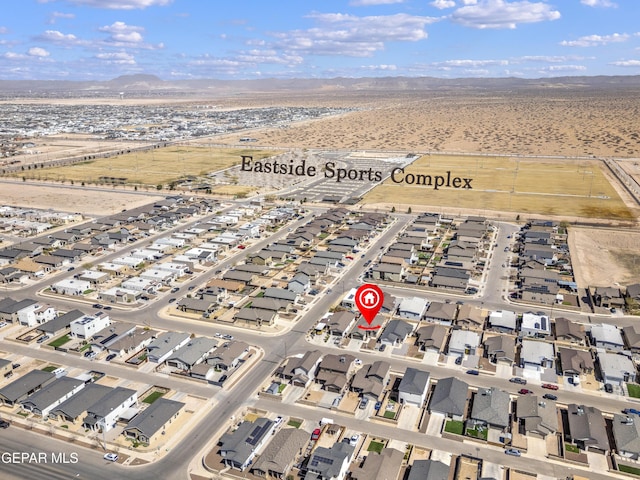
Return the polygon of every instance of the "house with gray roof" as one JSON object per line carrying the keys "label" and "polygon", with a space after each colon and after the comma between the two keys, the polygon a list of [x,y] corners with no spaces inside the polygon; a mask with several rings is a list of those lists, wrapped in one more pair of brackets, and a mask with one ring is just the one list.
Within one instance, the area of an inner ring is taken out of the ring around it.
{"label": "house with gray roof", "polygon": [[383,448],[380,453],[373,452],[369,452],[363,463],[354,467],[351,471],[351,480],[397,480],[400,474],[404,456],[404,452],[391,448]]}
{"label": "house with gray roof", "polygon": [[606,454],[610,449],[609,442],[604,419],[600,410],[594,407],[574,404],[569,404],[567,411],[569,430],[569,437],[571,442],[583,450],[595,450]]}
{"label": "house with gray roof", "polygon": [[293,303],[297,300],[298,294],[292,291],[280,288],[270,287],[265,289],[264,294],[264,298],[270,298]]}
{"label": "house with gray roof", "polygon": [[637,416],[614,414],[612,425],[612,431],[618,455],[636,460],[640,459],[640,420]]}
{"label": "house with gray roof", "polygon": [[22,409],[30,412],[43,418],[47,418],[50,411],[83,389],[85,385],[83,381],[75,378],[65,377],[60,377],[20,402]]}
{"label": "house with gray roof", "polygon": [[132,438],[137,441],[151,445],[158,437],[164,433],[164,429],[177,418],[180,412],[185,405],[184,403],[163,398],[159,398],[131,420],[123,430],[123,435],[128,438]]}
{"label": "house with gray roof", "polygon": [[511,311],[501,310],[492,311],[489,316],[489,325],[491,329],[504,333],[513,333],[516,329],[516,324],[517,316],[515,312]]}
{"label": "house with gray roof", "polygon": [[415,460],[410,468],[407,480],[441,480],[449,478],[450,467],[442,462],[433,460]]}
{"label": "house with gray roof", "polygon": [[56,317],[43,324],[39,325],[37,328],[38,331],[51,336],[55,336],[70,328],[71,322],[81,318],[86,315],[79,310],[75,309]]}
{"label": "house with gray roof", "polygon": [[30,395],[45,387],[57,379],[53,373],[40,370],[32,370],[23,375],[9,384],[0,389],[0,399],[3,405],[12,406],[24,400]]}
{"label": "house with gray roof", "polygon": [[420,320],[423,316],[427,308],[428,302],[426,299],[419,297],[411,297],[407,298],[402,298],[398,306],[398,315],[405,318],[413,320]]}
{"label": "house with gray roof", "polygon": [[483,344],[484,344],[484,354],[493,364],[504,363],[511,366],[515,361],[516,337],[508,335],[496,335],[491,337],[485,337]]}
{"label": "house with gray roof", "polygon": [[471,330],[464,330],[456,329],[451,332],[449,340],[448,351],[448,355],[475,355],[481,341],[481,333]]}
{"label": "house with gray roof", "polygon": [[450,326],[454,323],[457,313],[457,305],[454,303],[439,302],[433,301],[428,306],[424,315],[424,318],[428,321]]}
{"label": "house with gray roof", "polygon": [[49,417],[59,417],[62,421],[75,422],[82,414],[86,412],[88,407],[98,402],[108,394],[113,389],[110,387],[94,383],[90,383],[81,390],[50,411]]}
{"label": "house with gray roof", "polygon": [[226,433],[221,436],[218,444],[220,447],[220,454],[226,466],[237,470],[244,471],[251,463],[256,454],[259,452],[265,443],[274,427],[274,422],[264,417],[260,417],[253,422],[243,421],[235,431]]}
{"label": "house with gray roof", "polygon": [[398,319],[394,319],[389,321],[379,338],[379,342],[388,346],[396,346],[402,344],[412,332],[414,327],[407,322]]}
{"label": "house with gray roof", "polygon": [[309,434],[303,430],[294,428],[283,428],[277,432],[269,444],[254,463],[252,469],[252,474],[267,478],[278,478],[283,479],[291,469],[303,451],[309,440]]}
{"label": "house with gray roof", "polygon": [[347,443],[342,442],[333,444],[330,448],[320,446],[315,449],[312,454],[307,465],[308,471],[304,478],[306,480],[342,480],[344,479],[353,455],[355,448]]}
{"label": "house with gray roof", "polygon": [[482,425],[500,429],[504,429],[509,426],[509,417],[511,401],[509,393],[492,386],[491,388],[479,388],[473,399],[473,405],[470,417],[472,423],[476,425]]}
{"label": "house with gray roof", "polygon": [[604,349],[617,352],[624,350],[624,343],[620,329],[617,326],[609,324],[598,324],[591,327],[590,335],[592,339],[592,344],[598,348]]}
{"label": "house with gray roof", "polygon": [[563,376],[573,376],[593,373],[594,369],[594,360],[591,352],[587,350],[582,350],[560,347],[558,350],[558,355]]}
{"label": "house with gray roof", "polygon": [[462,421],[465,414],[468,392],[469,387],[467,383],[454,377],[449,377],[438,380],[431,397],[429,411],[441,413],[455,420]]}
{"label": "house with gray roof", "polygon": [[429,380],[430,374],[426,371],[416,369],[412,367],[408,367],[405,372],[403,377],[398,387],[398,399],[401,404],[412,405],[422,407],[425,401],[429,387]]}
{"label": "house with gray roof", "polygon": [[351,312],[347,311],[339,311],[334,313],[327,319],[326,323],[329,330],[332,335],[342,336],[346,336],[347,332],[351,330],[355,322],[355,314]]}
{"label": "house with gray roof", "polygon": [[194,366],[204,361],[208,355],[217,345],[219,341],[206,337],[199,337],[192,339],[178,350],[166,360],[167,365],[174,368],[185,370],[189,370]]}
{"label": "house with gray roof", "polygon": [[273,325],[277,317],[277,312],[273,310],[269,310],[255,307],[252,304],[251,307],[245,307],[240,309],[235,313],[233,318],[235,322],[238,322],[242,325],[252,324],[257,326],[268,325]]}
{"label": "house with gray roof", "polygon": [[535,395],[520,395],[516,401],[516,416],[521,427],[529,434],[544,438],[549,434],[555,434],[558,430],[558,417],[556,403],[555,401],[543,399]]}
{"label": "house with gray roof", "polygon": [[191,336],[187,333],[169,331],[160,335],[147,346],[147,357],[149,362],[156,363],[162,363],[165,361],[178,350],[189,342]]}
{"label": "house with gray roof", "polygon": [[553,368],[555,361],[555,355],[553,343],[528,339],[523,339],[521,343],[520,356],[520,366],[526,369],[540,371],[545,368]]}
{"label": "house with gray roof", "polygon": [[449,335],[449,328],[446,326],[438,324],[429,324],[418,328],[416,332],[417,339],[416,343],[421,349],[421,350],[439,353],[443,352]]}
{"label": "house with gray roof", "polygon": [[372,364],[363,365],[356,373],[353,377],[350,386],[350,390],[357,393],[364,398],[367,397],[373,400],[377,401],[380,397],[385,387],[389,380],[390,364],[385,361],[377,361]]}
{"label": "house with gray roof", "polygon": [[303,355],[299,357],[292,357],[287,359],[286,364],[278,369],[278,374],[283,378],[290,381],[292,385],[305,387],[314,379],[317,368],[322,358],[322,353],[316,349],[312,351],[308,351]]}
{"label": "house with gray roof", "polygon": [[117,421],[126,410],[136,405],[137,401],[137,391],[122,387],[116,387],[95,403],[87,408],[87,414],[83,420],[83,426],[84,428],[96,431],[102,430],[106,432],[115,427]]}
{"label": "house with gray roof", "polygon": [[620,385],[624,382],[636,382],[636,369],[632,360],[627,356],[623,354],[618,354],[611,352],[603,352],[601,351],[597,353],[597,360],[600,366],[600,370],[602,374],[603,382],[615,385]]}
{"label": "house with gray roof", "polygon": [[637,354],[640,353],[640,328],[636,325],[628,325],[622,329],[627,348],[632,352]]}

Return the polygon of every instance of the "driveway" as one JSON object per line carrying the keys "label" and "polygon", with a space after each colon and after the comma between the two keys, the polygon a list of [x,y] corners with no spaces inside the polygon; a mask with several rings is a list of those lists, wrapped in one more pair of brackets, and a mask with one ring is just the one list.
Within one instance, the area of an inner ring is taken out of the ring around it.
{"label": "driveway", "polygon": [[427,427],[426,435],[428,436],[439,437],[442,431],[445,419],[445,415],[437,412],[432,412],[430,416],[429,423]]}

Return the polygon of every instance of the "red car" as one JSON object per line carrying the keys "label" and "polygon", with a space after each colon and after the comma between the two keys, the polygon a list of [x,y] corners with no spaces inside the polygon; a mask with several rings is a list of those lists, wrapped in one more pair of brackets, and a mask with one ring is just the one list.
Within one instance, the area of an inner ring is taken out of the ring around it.
{"label": "red car", "polygon": [[244,249],[246,248],[245,245],[238,245],[237,248],[240,249]]}
{"label": "red car", "polygon": [[313,432],[311,436],[311,440],[314,441],[318,440],[319,437],[321,433],[321,429],[320,428],[316,428]]}
{"label": "red car", "polygon": [[558,390],[559,387],[557,385],[551,384],[542,384],[541,387],[547,389],[554,390]]}
{"label": "red car", "polygon": [[524,388],[522,389],[520,389],[518,393],[524,395],[533,393],[532,391]]}

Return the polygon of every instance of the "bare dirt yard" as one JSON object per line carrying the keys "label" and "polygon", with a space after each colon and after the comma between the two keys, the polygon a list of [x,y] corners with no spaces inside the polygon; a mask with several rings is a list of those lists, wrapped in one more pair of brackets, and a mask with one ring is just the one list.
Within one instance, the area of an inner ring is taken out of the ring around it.
{"label": "bare dirt yard", "polygon": [[133,208],[150,203],[164,196],[159,196],[128,193],[119,189],[113,190],[88,189],[79,187],[75,188],[68,186],[55,186],[26,183],[2,182],[0,186],[0,203],[6,205],[37,208],[42,209],[52,209],[58,211],[77,212],[90,216],[97,216],[110,215],[125,209]]}
{"label": "bare dirt yard", "polygon": [[640,243],[640,232],[631,230],[627,231],[610,229],[569,227],[569,242],[575,279],[579,286],[609,286],[617,284],[626,285],[640,282],[640,251],[638,247]]}

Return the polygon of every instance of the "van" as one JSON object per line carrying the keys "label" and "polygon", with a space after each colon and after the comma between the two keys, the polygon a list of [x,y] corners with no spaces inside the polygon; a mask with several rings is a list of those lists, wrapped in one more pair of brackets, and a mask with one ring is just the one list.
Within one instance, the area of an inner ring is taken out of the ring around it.
{"label": "van", "polygon": [[52,371],[52,373],[57,377],[55,378],[59,378],[63,376],[66,376],[67,374],[66,370],[63,368],[58,368]]}
{"label": "van", "polygon": [[322,418],[320,421],[320,426],[328,425],[332,425],[334,422],[334,420],[330,418]]}

